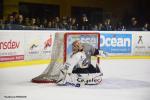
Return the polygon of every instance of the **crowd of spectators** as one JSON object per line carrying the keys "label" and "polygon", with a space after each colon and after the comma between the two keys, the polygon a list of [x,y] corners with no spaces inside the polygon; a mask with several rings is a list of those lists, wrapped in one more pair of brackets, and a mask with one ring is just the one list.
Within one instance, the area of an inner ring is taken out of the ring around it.
{"label": "crowd of spectators", "polygon": [[142,26],[135,16],[130,19],[130,23],[129,23],[126,25],[125,26],[122,22],[116,23],[114,24],[110,18],[108,18],[101,22],[94,23],[91,24],[86,15],[87,14],[84,14],[82,15],[80,20],[78,20],[74,17],[63,17],[61,18],[57,16],[53,18],[42,19],[38,18],[33,18],[25,17],[21,14],[15,13],[13,13],[9,15],[8,16],[5,20],[3,19],[0,20],[0,29],[3,30],[36,30],[40,29],[55,30],[88,30],[105,31],[149,31],[150,29],[149,23],[147,22],[145,22]]}

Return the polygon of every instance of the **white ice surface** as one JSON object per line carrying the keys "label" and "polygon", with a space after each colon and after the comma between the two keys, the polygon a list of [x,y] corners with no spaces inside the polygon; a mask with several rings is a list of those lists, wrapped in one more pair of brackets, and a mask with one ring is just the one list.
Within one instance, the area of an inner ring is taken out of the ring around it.
{"label": "white ice surface", "polygon": [[[105,60],[101,61],[101,68],[104,74],[102,83],[98,86],[90,86],[82,87],[78,88],[69,86],[70,87],[61,87],[57,86],[54,84],[39,84],[31,83],[30,80],[41,73],[47,66],[46,64],[44,65],[22,66],[14,68],[10,68],[0,69],[0,100],[150,100],[150,60]],[[17,96],[25,96],[23,97],[15,97]]]}

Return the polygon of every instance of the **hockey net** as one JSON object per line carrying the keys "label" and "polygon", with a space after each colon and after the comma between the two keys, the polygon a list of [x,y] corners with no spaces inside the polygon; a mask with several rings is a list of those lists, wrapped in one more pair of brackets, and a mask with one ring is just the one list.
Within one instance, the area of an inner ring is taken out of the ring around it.
{"label": "hockey net", "polygon": [[[95,47],[95,48],[99,48],[100,44],[99,46],[100,40],[100,35],[98,33],[82,32],[83,33],[79,32],[69,32],[67,33],[61,32],[57,33],[55,33],[54,43],[53,43],[51,55],[51,61],[47,68],[46,68],[42,74],[32,79],[32,82],[39,83],[55,83],[58,78],[60,69],[65,61],[66,61],[67,57],[71,55],[72,49],[72,43],[76,40],[80,40],[82,44],[83,43],[87,43]],[[98,60],[95,62],[99,63],[99,58],[95,59]]]}

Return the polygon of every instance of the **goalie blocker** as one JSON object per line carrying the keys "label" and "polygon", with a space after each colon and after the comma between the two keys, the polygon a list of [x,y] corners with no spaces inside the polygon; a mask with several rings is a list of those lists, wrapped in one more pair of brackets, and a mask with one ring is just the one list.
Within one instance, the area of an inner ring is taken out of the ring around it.
{"label": "goalie blocker", "polygon": [[102,79],[102,74],[100,73],[92,73],[90,74],[82,74],[78,75],[76,74],[72,74],[72,76],[70,76],[71,80],[69,81],[67,81],[63,84],[59,84],[59,83],[56,85],[61,86],[71,86],[80,87],[84,85],[99,85],[101,83]]}

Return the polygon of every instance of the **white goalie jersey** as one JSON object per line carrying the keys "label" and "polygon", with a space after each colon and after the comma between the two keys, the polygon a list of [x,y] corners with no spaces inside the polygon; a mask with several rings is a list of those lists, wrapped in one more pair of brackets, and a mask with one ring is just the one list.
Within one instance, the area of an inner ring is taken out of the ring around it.
{"label": "white goalie jersey", "polygon": [[87,61],[86,57],[85,52],[79,52],[75,54],[74,54],[69,57],[64,65],[64,66],[69,68],[67,68],[68,70],[67,71],[68,73],[72,73],[73,69],[78,68],[87,68],[88,66],[88,64],[84,64],[84,62],[88,62]]}

